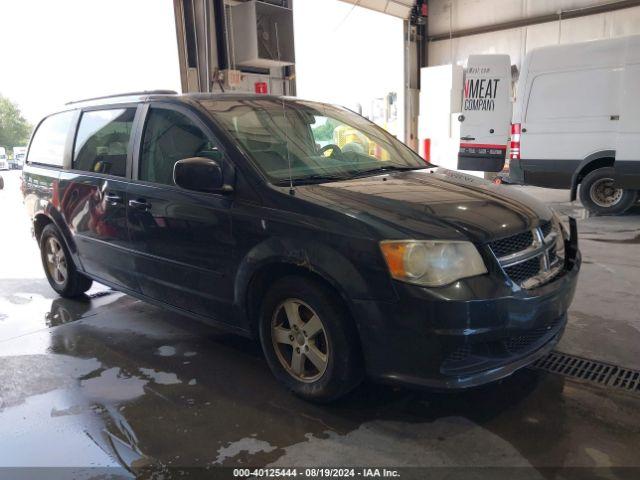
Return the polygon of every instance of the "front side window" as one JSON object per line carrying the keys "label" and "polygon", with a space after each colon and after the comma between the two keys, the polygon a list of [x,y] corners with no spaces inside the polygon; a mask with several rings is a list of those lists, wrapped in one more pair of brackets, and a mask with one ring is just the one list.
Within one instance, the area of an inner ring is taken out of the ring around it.
{"label": "front side window", "polygon": [[226,100],[201,100],[203,105],[214,117],[223,129],[237,141],[272,182],[282,185],[290,179],[300,182],[316,182],[374,175],[387,170],[408,170],[424,168],[429,166],[413,151],[371,122],[345,109],[325,104],[295,100],[268,99]]}
{"label": "front side window", "polygon": [[101,110],[84,112],[81,118],[74,149],[75,155],[73,165],[75,169],[89,172],[107,174],[124,177],[126,173],[126,164],[129,144],[136,108],[121,108],[119,109]]}
{"label": "front side window", "polygon": [[139,180],[169,185],[174,185],[173,176],[173,167],[178,160],[195,157],[217,158],[219,154],[216,146],[203,131],[185,115],[172,109],[150,108],[144,131],[140,159]]}
{"label": "front side window", "polygon": [[49,116],[40,124],[33,137],[29,150],[28,161],[32,163],[56,166],[62,166],[64,159],[64,151],[67,138],[75,113],[74,111],[68,111]]}

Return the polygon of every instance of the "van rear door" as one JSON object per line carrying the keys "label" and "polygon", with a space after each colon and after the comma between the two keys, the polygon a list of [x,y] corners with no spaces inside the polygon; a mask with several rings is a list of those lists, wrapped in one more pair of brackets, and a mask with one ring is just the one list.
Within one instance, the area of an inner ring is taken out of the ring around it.
{"label": "van rear door", "polygon": [[511,92],[511,70],[510,57],[506,55],[470,55],[468,61],[464,83],[460,136],[460,146],[458,158],[458,169],[475,171],[500,172],[504,166],[512,113]]}

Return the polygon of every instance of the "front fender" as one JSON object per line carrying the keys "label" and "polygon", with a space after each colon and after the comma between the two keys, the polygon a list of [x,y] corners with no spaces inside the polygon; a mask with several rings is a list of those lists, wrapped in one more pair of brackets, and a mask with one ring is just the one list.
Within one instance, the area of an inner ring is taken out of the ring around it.
{"label": "front fender", "polygon": [[235,277],[234,294],[234,303],[240,310],[244,319],[248,318],[247,306],[248,288],[255,274],[270,265],[288,264],[302,268],[321,277],[332,285],[350,306],[352,300],[378,299],[383,300],[391,300],[395,298],[395,292],[387,274],[373,275],[374,278],[365,278],[351,260],[333,248],[322,243],[313,241],[274,237],[266,240],[257,245],[246,254],[240,263]]}

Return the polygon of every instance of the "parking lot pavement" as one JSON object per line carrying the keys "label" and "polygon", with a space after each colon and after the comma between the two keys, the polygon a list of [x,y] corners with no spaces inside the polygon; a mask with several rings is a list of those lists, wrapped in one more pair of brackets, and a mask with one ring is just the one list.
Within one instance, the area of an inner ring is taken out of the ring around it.
{"label": "parking lot pavement", "polygon": [[[500,383],[457,394],[421,392],[365,384],[345,399],[328,407],[309,404],[290,395],[273,379],[256,343],[219,332],[207,326],[96,285],[85,299],[72,301],[57,297],[45,281],[17,190],[17,172],[11,172],[0,197],[1,238],[0,307],[0,466],[67,466],[78,476],[89,476],[99,467],[109,467],[108,473],[129,476],[131,469],[147,468],[160,475],[172,468],[261,465],[298,466],[346,465],[512,467],[532,478],[548,478],[559,467],[640,467],[640,396],[527,369]],[[638,276],[638,258],[626,258],[639,217],[581,219],[582,245],[586,264],[562,348],[630,364],[638,361],[637,299],[628,283]]]}

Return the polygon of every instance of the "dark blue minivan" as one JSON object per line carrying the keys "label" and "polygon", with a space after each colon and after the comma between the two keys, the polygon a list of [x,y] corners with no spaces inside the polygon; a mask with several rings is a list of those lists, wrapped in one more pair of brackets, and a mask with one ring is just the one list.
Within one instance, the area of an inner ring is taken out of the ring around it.
{"label": "dark blue minivan", "polygon": [[144,300],[259,340],[273,374],[296,394],[313,401],[329,401],[347,393],[366,376],[378,381],[441,389],[466,388],[503,378],[549,352],[561,337],[581,266],[574,220],[568,231],[550,209],[517,191],[429,164],[381,128],[345,108],[286,97],[143,92],[76,102],[42,120],[32,137],[23,174],[23,191],[48,281],[61,296],[80,296],[96,281]]}

